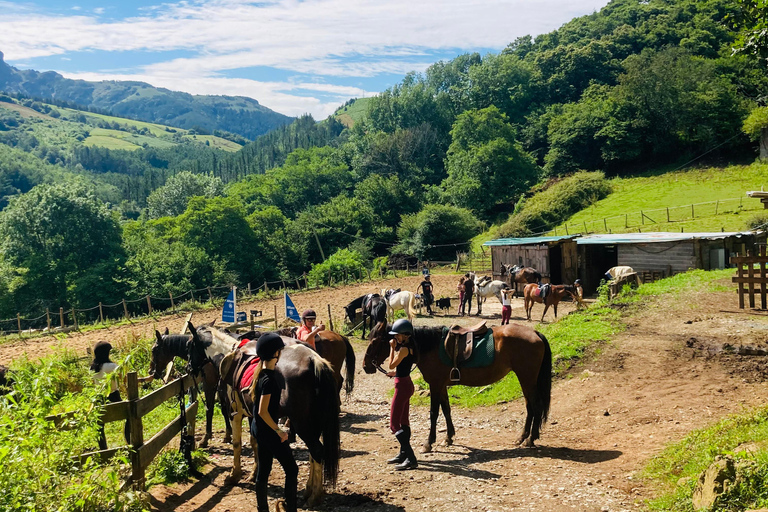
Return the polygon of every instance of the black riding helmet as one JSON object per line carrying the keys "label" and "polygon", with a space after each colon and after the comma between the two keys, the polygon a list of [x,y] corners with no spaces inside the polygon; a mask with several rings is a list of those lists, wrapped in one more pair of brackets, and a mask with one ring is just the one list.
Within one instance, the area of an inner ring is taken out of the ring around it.
{"label": "black riding helmet", "polygon": [[308,309],[304,310],[301,316],[301,320],[308,319],[315,319],[317,315],[313,309]]}
{"label": "black riding helmet", "polygon": [[275,333],[266,333],[259,337],[256,344],[256,353],[261,360],[269,360],[274,358],[276,352],[283,349],[285,345],[281,337]]}
{"label": "black riding helmet", "polygon": [[93,349],[93,353],[95,358],[102,359],[108,359],[109,354],[113,346],[107,341],[99,341],[94,345]]}
{"label": "black riding helmet", "polygon": [[390,335],[401,334],[406,334],[413,335],[413,324],[407,319],[403,318],[394,322],[390,331],[389,332]]}

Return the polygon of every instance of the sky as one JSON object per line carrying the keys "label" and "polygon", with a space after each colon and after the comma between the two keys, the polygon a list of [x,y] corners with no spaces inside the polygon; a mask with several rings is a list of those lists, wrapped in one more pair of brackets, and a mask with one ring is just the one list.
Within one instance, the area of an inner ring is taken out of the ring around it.
{"label": "sky", "polygon": [[609,0],[186,0],[182,1],[134,0],[117,2],[90,0],[0,1],[0,48],[6,62],[19,69],[53,70],[69,78],[92,80],[134,80],[194,94],[245,95],[276,111],[292,116],[310,113],[317,119],[324,119],[350,98],[371,96],[400,82],[407,72],[423,72],[429,65],[468,52],[497,53],[518,37],[550,32],[573,18],[600,10]]}

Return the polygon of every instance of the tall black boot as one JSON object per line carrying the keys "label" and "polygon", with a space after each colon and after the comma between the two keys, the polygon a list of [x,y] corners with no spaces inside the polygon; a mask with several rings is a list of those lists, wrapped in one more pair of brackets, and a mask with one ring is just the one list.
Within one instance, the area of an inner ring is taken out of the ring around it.
{"label": "tall black boot", "polygon": [[395,433],[395,436],[398,441],[400,445],[400,451],[396,457],[387,460],[387,464],[401,464],[406,460],[407,456],[407,452],[405,446],[405,428],[409,427],[404,427]]}
{"label": "tall black boot", "polygon": [[403,426],[403,444],[406,454],[406,459],[402,463],[395,466],[395,471],[400,471],[418,468],[418,463],[414,452],[410,444],[411,431],[409,426]]}
{"label": "tall black boot", "polygon": [[257,504],[257,512],[269,512],[268,499],[268,492],[267,494],[268,482],[261,482],[257,481],[255,485],[256,490]]}

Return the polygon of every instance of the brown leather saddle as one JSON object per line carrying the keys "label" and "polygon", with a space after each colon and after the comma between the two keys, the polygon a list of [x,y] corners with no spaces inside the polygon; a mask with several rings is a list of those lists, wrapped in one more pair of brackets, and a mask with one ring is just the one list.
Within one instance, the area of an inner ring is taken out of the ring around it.
{"label": "brown leather saddle", "polygon": [[467,361],[471,358],[474,346],[474,339],[482,338],[488,330],[485,320],[471,327],[464,327],[457,325],[451,326],[445,340],[445,349],[447,354],[452,358],[453,364],[450,374],[450,380],[453,382],[459,382],[461,378],[459,367],[460,364]]}
{"label": "brown leather saddle", "polygon": [[251,412],[246,405],[247,403],[244,395],[244,391],[240,389],[240,382],[246,370],[253,362],[257,358],[255,349],[257,341],[253,340],[241,347],[234,350],[225,356],[220,365],[220,374],[223,381],[230,384],[229,389],[230,401],[239,400],[243,406],[246,416],[251,417]]}

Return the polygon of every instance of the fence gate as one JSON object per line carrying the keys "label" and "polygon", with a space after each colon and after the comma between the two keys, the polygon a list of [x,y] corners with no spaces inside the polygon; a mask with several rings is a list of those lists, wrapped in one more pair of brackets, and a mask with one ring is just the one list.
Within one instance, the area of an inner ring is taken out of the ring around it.
{"label": "fence gate", "polygon": [[746,256],[738,256],[729,258],[731,263],[737,265],[737,276],[731,278],[733,282],[738,283],[739,305],[741,309],[745,309],[745,295],[749,295],[749,308],[755,308],[755,294],[759,293],[761,300],[761,309],[767,310],[766,296],[768,291],[768,256],[766,256],[766,245],[760,245],[758,251],[758,256],[752,256],[749,251]]}

